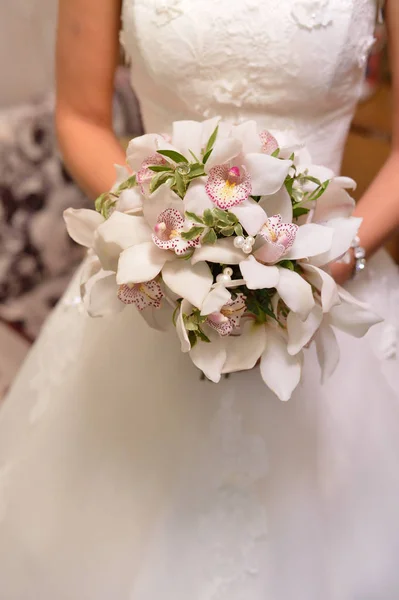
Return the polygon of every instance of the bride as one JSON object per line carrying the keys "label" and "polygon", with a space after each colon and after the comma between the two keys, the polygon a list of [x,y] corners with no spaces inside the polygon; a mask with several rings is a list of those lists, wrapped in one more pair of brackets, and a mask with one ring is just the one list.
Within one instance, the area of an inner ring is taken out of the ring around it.
{"label": "bride", "polygon": [[[333,378],[321,386],[314,348],[307,350],[303,381],[289,403],[282,403],[265,388],[257,370],[233,375],[216,385],[203,381],[185,354],[181,354],[176,336],[151,331],[132,306],[114,318],[90,319],[84,313],[79,296],[79,272],[49,320],[16,381],[0,415],[0,600],[396,600],[399,596],[399,468],[398,271],[381,247],[399,223],[399,109],[395,108],[393,153],[355,211],[364,219],[359,235],[367,253],[367,269],[347,285],[356,296],[369,302],[386,320],[360,341],[338,333],[342,360]],[[262,128],[298,133],[319,163],[339,171],[345,138],[359,96],[378,11],[377,0],[201,0],[124,0],[122,41],[131,60],[132,82],[139,97],[146,131],[164,132],[175,119],[201,120],[217,115],[232,122],[254,118]],[[59,9],[57,122],[61,148],[71,172],[93,198],[114,184],[114,163],[124,163],[124,154],[111,130],[111,103],[114,71],[117,61],[121,6],[116,0],[61,0]],[[399,4],[393,1],[387,4],[394,74],[394,91],[399,85]],[[342,283],[350,280],[353,263],[334,265],[334,276]]]}

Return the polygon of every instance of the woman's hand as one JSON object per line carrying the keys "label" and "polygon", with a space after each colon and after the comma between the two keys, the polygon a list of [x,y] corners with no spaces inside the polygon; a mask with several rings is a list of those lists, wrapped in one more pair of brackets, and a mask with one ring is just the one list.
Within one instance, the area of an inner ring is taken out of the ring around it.
{"label": "woman's hand", "polygon": [[344,285],[352,276],[355,265],[355,261],[352,253],[352,260],[348,263],[337,262],[331,265],[331,274],[334,279],[338,285]]}

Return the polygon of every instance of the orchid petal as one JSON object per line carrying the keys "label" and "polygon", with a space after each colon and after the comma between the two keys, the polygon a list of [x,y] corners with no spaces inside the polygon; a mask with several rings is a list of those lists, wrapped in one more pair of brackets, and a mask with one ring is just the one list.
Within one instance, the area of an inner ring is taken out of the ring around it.
{"label": "orchid petal", "polygon": [[267,266],[260,263],[252,256],[250,256],[239,264],[242,275],[246,282],[248,289],[258,289],[273,288],[277,286],[280,278],[280,270],[275,266]]}
{"label": "orchid petal", "polygon": [[94,283],[93,277],[102,270],[100,261],[98,260],[97,256],[93,255],[87,258],[83,263],[81,268],[80,277],[80,293],[87,310],[87,302],[89,295],[89,289],[91,284]]}
{"label": "orchid petal", "polygon": [[202,145],[202,135],[203,127],[201,122],[187,120],[185,121],[177,121],[173,123],[172,143],[178,150],[181,154],[187,158],[190,156],[190,150],[198,157],[200,156]]}
{"label": "orchid petal", "polygon": [[237,336],[232,335],[226,338],[226,345],[227,357],[222,372],[229,373],[253,369],[264,350],[266,345],[266,334],[265,327],[248,320],[241,328],[241,334]]}
{"label": "orchid petal", "polygon": [[321,225],[311,223],[300,226],[296,234],[295,240],[291,248],[286,254],[284,258],[288,260],[297,260],[316,256],[329,251],[333,242],[333,232],[329,227],[325,227]]}
{"label": "orchid petal", "polygon": [[323,318],[323,312],[320,306],[316,305],[312,310],[306,320],[301,320],[297,313],[289,312],[287,319],[288,345],[287,348],[289,355],[295,355],[299,353],[305,345],[309,343],[319,327]]}
{"label": "orchid petal", "polygon": [[190,351],[190,357],[195,366],[203,372],[206,377],[214,383],[218,383],[220,380],[223,366],[226,360],[226,354],[225,341],[215,332],[211,328],[207,328],[206,334],[212,342],[208,343],[199,341],[197,343]]}
{"label": "orchid petal", "polygon": [[331,219],[341,217],[347,218],[351,216],[355,206],[355,202],[352,197],[333,180],[329,185],[326,190],[321,196],[316,203],[315,211],[313,217],[313,221],[319,223],[323,224]]}
{"label": "orchid petal", "polygon": [[356,299],[348,292],[342,288],[339,288],[339,295],[341,299],[341,304],[332,308],[330,312],[330,323],[335,327],[357,338],[363,337],[371,327],[383,321],[368,305]]}
{"label": "orchid petal", "polygon": [[174,258],[173,254],[158,248],[151,241],[133,246],[123,251],[120,256],[118,265],[117,278],[118,285],[133,283],[140,283],[152,280],[160,273],[166,262]]}
{"label": "orchid petal", "polygon": [[234,237],[229,237],[231,238],[219,239],[213,245],[205,244],[196,249],[191,260],[193,265],[205,261],[229,265],[235,265],[240,263],[245,256],[241,249],[235,248],[234,243]]}
{"label": "orchid petal", "polygon": [[124,190],[121,192],[116,204],[116,210],[120,212],[133,214],[142,211],[143,201],[142,197],[137,187]]}
{"label": "orchid petal", "polygon": [[333,219],[326,224],[326,228],[330,228],[333,233],[332,244],[329,250],[318,256],[316,256],[310,261],[316,266],[323,266],[339,259],[346,253],[351,246],[352,241],[355,237],[362,222],[362,218],[349,217],[351,218],[339,218]]}
{"label": "orchid petal", "polygon": [[240,204],[229,209],[229,211],[235,214],[242,226],[250,236],[255,236],[267,220],[267,215],[261,206],[255,201],[251,199],[248,199]]}
{"label": "orchid petal", "polygon": [[340,356],[340,350],[335,333],[331,327],[326,323],[322,323],[314,338],[315,340],[317,356],[321,369],[321,383],[324,384],[328,378],[332,376],[338,365]]}
{"label": "orchid petal", "polygon": [[263,380],[266,384],[277,396],[282,401],[288,401],[300,381],[302,368],[302,353],[292,356],[288,354],[286,341],[282,335],[277,331],[269,328],[267,332],[267,344],[261,358],[260,369],[261,375]]}
{"label": "orchid petal", "polygon": [[102,317],[111,315],[120,312],[124,309],[125,305],[119,300],[117,295],[118,289],[114,272],[101,271],[93,277],[88,294],[88,303],[87,307],[88,313],[91,317]]}
{"label": "orchid petal", "polygon": [[184,315],[190,315],[192,311],[192,307],[191,303],[184,299],[182,300],[178,316],[176,320],[176,331],[180,341],[181,345],[181,352],[186,353],[191,350],[191,342],[190,344],[188,333],[184,323]]}
{"label": "orchid petal", "polygon": [[[326,167],[318,165],[310,164],[304,164],[300,163],[297,168],[297,173],[298,175],[302,174],[306,175],[307,174],[318,179],[322,184],[326,181],[331,181],[334,177],[334,172],[330,169]],[[314,191],[318,186],[317,184],[311,181],[307,181],[302,188],[306,191]]]}
{"label": "orchid petal", "polygon": [[275,194],[281,188],[288,174],[289,170],[292,165],[292,161],[286,160],[281,160],[265,154],[246,154],[244,164],[251,178],[252,190],[252,195],[258,196]]}
{"label": "orchid petal", "polygon": [[228,289],[232,289],[246,285],[246,283],[244,279],[232,279],[234,280],[224,282],[223,285]]}
{"label": "orchid petal", "polygon": [[94,245],[94,249],[104,269],[116,271],[119,257],[122,251],[131,246],[143,243],[151,239],[151,231],[143,217],[139,216],[130,216],[120,212],[116,211],[96,230]]}
{"label": "orchid petal", "polygon": [[205,172],[209,173],[212,168],[220,165],[225,164],[232,160],[240,154],[242,150],[242,144],[238,140],[231,138],[224,138],[220,139],[217,139],[214,145],[213,149],[205,166]]}
{"label": "orchid petal", "polygon": [[258,131],[258,127],[256,121],[247,121],[239,125],[232,127],[231,134],[232,137],[240,141],[242,145],[242,151],[244,154],[253,153],[262,153],[262,145],[260,137]]}
{"label": "orchid petal", "polygon": [[77,209],[69,208],[64,211],[63,215],[67,230],[70,237],[79,244],[89,248],[93,247],[94,241],[94,235],[96,230],[104,221],[104,217],[99,213],[93,210],[87,209]]}
{"label": "orchid petal", "polygon": [[162,141],[163,139],[159,134],[145,134],[131,140],[128,146],[126,155],[127,157],[127,163],[134,172],[139,171],[143,162],[150,156],[156,154],[158,142]]}
{"label": "orchid petal", "polygon": [[332,307],[340,304],[340,299],[338,293],[338,288],[336,283],[330,275],[323,270],[316,267],[310,264],[302,263],[300,267],[305,271],[307,280],[312,285],[321,292],[321,302],[324,313],[328,313]]}
{"label": "orchid petal", "polygon": [[297,273],[285,268],[279,268],[280,275],[278,284],[276,286],[278,293],[287,306],[293,311],[299,314],[300,318],[304,320],[306,319],[315,305],[311,286]]}
{"label": "orchid petal", "polygon": [[255,258],[263,263],[269,264],[273,264],[282,259],[286,249],[282,244],[275,243],[271,243],[266,241],[263,245],[259,246],[259,247],[254,253]]}
{"label": "orchid petal", "polygon": [[162,272],[162,276],[165,283],[173,292],[186,299],[197,308],[201,308],[204,301],[211,289],[213,282],[213,276],[208,265],[202,262],[195,265],[191,265],[185,260],[176,260],[165,265]]}
{"label": "orchid petal", "polygon": [[231,294],[226,288],[223,284],[216,284],[206,297],[202,305],[201,315],[208,315],[215,312],[219,312],[224,305],[228,303],[231,299]]}
{"label": "orchid petal", "polygon": [[333,182],[334,183],[338,185],[340,187],[346,189],[356,190],[357,186],[357,185],[356,181],[351,178],[343,176],[336,176],[338,177],[334,177]]}
{"label": "orchid petal", "polygon": [[[218,127],[218,133],[217,138],[223,137],[227,137],[230,131],[231,127],[230,125],[225,123],[221,123],[221,116],[216,116],[202,122],[202,146],[204,147],[208,142],[216,127]],[[223,129],[223,124],[227,128]]]}
{"label": "orchid petal", "polygon": [[183,202],[185,211],[191,212],[201,216],[206,209],[213,209],[214,205],[206,191],[205,185],[206,179],[202,177],[194,180],[190,183]]}
{"label": "orchid petal", "polygon": [[115,192],[119,187],[119,186],[127,180],[131,174],[126,166],[115,164],[114,165],[114,166],[116,174],[116,180],[112,188],[111,187],[111,192]]}
{"label": "orchid petal", "polygon": [[141,311],[137,311],[144,319],[151,328],[155,330],[164,332],[171,328],[173,321],[173,309],[167,302],[163,301],[160,308],[148,307]]}
{"label": "orchid petal", "polygon": [[157,222],[159,215],[168,209],[173,209],[178,211],[183,215],[184,207],[182,200],[167,185],[163,185],[143,203],[143,215],[149,226],[153,229]]}
{"label": "orchid petal", "polygon": [[293,217],[293,213],[292,202],[289,194],[284,186],[274,194],[262,197],[259,203],[260,206],[264,209],[268,216],[280,214],[284,223],[292,223]]}

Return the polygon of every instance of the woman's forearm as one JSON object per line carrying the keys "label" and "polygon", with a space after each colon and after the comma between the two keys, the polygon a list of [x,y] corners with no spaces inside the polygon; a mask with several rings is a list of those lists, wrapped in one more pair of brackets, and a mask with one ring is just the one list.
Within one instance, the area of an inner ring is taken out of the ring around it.
{"label": "woman's forearm", "polygon": [[110,128],[75,115],[57,114],[57,129],[60,148],[67,168],[80,187],[93,199],[111,188],[116,178],[114,164],[125,164],[125,154],[122,147]]}
{"label": "woman's forearm", "polygon": [[[354,215],[363,219],[359,230],[360,244],[366,251],[366,257],[370,258],[378,249],[382,247],[399,227],[399,152],[393,151],[381,170],[355,208]],[[338,283],[343,284],[352,276],[355,265],[355,259],[352,252],[350,263],[336,263],[332,265],[331,270],[334,277]]]}
{"label": "woman's forearm", "polygon": [[353,215],[363,218],[359,233],[361,244],[366,250],[368,257],[385,244],[390,237],[399,228],[399,152],[393,152],[365,194],[357,205]]}

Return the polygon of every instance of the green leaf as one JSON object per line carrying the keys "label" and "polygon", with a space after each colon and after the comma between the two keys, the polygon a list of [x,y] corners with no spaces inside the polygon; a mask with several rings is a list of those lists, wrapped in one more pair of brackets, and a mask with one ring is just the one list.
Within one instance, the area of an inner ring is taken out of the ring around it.
{"label": "green leaf", "polygon": [[190,166],[190,171],[188,176],[191,180],[197,177],[205,176],[204,168],[202,164],[194,164]]}
{"label": "green leaf", "polygon": [[121,192],[127,189],[129,189],[135,186],[137,182],[136,181],[136,175],[132,175],[118,187],[118,192]]}
{"label": "green leaf", "polygon": [[95,209],[97,212],[101,212],[103,204],[107,200],[109,196],[109,192],[106,192],[102,194],[95,200]]}
{"label": "green leaf", "polygon": [[303,177],[300,178],[306,181],[309,181],[316,184],[317,186],[321,186],[322,184],[322,182],[318,179],[312,176],[307,175]]}
{"label": "green leaf", "polygon": [[270,155],[273,157],[278,158],[278,157],[280,153],[280,148],[278,148]]}
{"label": "green leaf", "polygon": [[296,219],[300,217],[309,213],[309,209],[304,207],[298,206],[293,208],[293,218]]}
{"label": "green leaf", "polygon": [[237,236],[243,236],[243,229],[240,223],[237,223],[234,228],[234,231]]}
{"label": "green leaf", "polygon": [[163,172],[156,174],[152,179],[149,188],[150,193],[152,193],[156,191],[162,184],[166,183],[167,180],[170,179],[170,173],[168,172]]}
{"label": "green leaf", "polygon": [[290,270],[293,271],[295,270],[295,263],[290,260],[284,260],[278,263],[279,267],[285,268]]}
{"label": "green leaf", "polygon": [[205,149],[205,155],[212,150],[216,140],[218,133],[219,129],[219,125],[217,125],[210,137],[208,141],[207,145]]}
{"label": "green leaf", "polygon": [[156,172],[164,172],[168,171],[172,172],[172,168],[170,166],[166,165],[154,165],[148,167],[151,171]]}
{"label": "green leaf", "polygon": [[189,341],[191,345],[192,349],[195,346],[198,340],[197,336],[196,336],[195,332],[191,331],[188,332]]}
{"label": "green leaf", "polygon": [[198,329],[198,324],[194,322],[191,320],[187,320],[185,323],[185,327],[187,331],[197,331]]}
{"label": "green leaf", "polygon": [[320,185],[319,189],[315,190],[311,195],[310,194],[309,201],[314,201],[318,200],[328,187],[330,183],[330,180],[327,180],[327,181]]}
{"label": "green leaf", "polygon": [[174,176],[176,189],[180,197],[183,198],[186,192],[186,185],[182,177],[178,172],[179,171],[175,171]]}
{"label": "green leaf", "polygon": [[195,163],[199,163],[199,165],[201,161],[198,158],[190,149],[189,152],[194,159],[195,161]]}
{"label": "green leaf", "polygon": [[208,343],[210,343],[210,340],[203,331],[202,331],[200,327],[196,333],[199,339],[201,339],[201,341]]}
{"label": "green leaf", "polygon": [[194,239],[200,236],[204,231],[204,227],[192,227],[189,231],[181,233],[181,237],[184,239],[189,241]]}
{"label": "green leaf", "polygon": [[207,244],[211,245],[215,244],[217,240],[217,236],[214,230],[215,229],[209,229],[209,230],[204,236],[202,239],[202,244]]}
{"label": "green leaf", "polygon": [[176,163],[187,163],[189,162],[186,157],[183,156],[183,155],[176,151],[172,150],[158,150],[157,153],[170,159]]}
{"label": "green leaf", "polygon": [[213,149],[210,150],[204,154],[203,161],[204,166],[207,162],[211,154]]}
{"label": "green leaf", "polygon": [[198,215],[192,212],[186,211],[185,214],[188,219],[195,222],[199,223],[204,224],[204,219]]}
{"label": "green leaf", "polygon": [[293,152],[289,158],[290,161],[294,161],[295,159],[295,153]]}
{"label": "green leaf", "polygon": [[224,227],[220,229],[221,234],[226,237],[229,237],[233,235],[234,231],[234,227]]}
{"label": "green leaf", "polygon": [[216,208],[212,209],[214,216],[220,221],[221,221],[226,224],[230,224],[230,220],[227,212],[215,207]]}
{"label": "green leaf", "polygon": [[203,217],[203,221],[207,227],[213,227],[214,223],[214,217],[212,212],[210,209],[206,209],[204,212]]}

